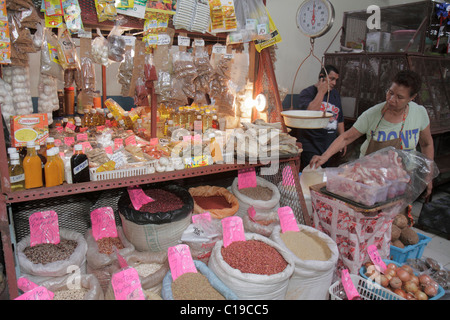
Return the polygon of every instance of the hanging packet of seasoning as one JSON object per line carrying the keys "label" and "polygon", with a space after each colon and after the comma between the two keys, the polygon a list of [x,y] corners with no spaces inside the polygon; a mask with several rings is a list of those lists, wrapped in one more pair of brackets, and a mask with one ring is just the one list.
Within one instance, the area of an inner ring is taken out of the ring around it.
{"label": "hanging packet of seasoning", "polygon": [[118,8],[133,8],[134,6],[134,0],[115,0],[115,7]]}
{"label": "hanging packet of seasoning", "polygon": [[114,21],[117,16],[117,10],[115,6],[115,1],[101,0],[95,0],[95,4],[97,16],[98,21],[101,22],[108,20]]}
{"label": "hanging packet of seasoning", "polygon": [[44,15],[44,20],[46,29],[47,28],[62,28],[63,26],[63,17],[61,16],[50,16]]}
{"label": "hanging packet of seasoning", "polygon": [[237,23],[234,4],[234,0],[209,0],[210,12],[210,32],[215,33],[235,31],[237,30]]}
{"label": "hanging packet of seasoning", "polygon": [[281,42],[282,40],[281,36],[270,15],[268,11],[267,10],[267,14],[269,19],[269,31],[270,35],[269,39],[258,39],[254,41],[256,50],[260,52],[265,48],[269,47]]}
{"label": "hanging packet of seasoning", "polygon": [[147,2],[146,11],[160,12],[169,14],[174,15],[176,11],[173,7],[173,1],[171,0],[148,0]]}
{"label": "hanging packet of seasoning", "polygon": [[47,211],[37,212],[32,214],[29,218],[30,236],[30,247],[40,244],[47,243],[56,244],[60,243],[60,238],[58,216],[56,212],[52,210]]}
{"label": "hanging packet of seasoning", "polygon": [[78,0],[65,0],[62,2],[64,13],[64,20],[67,28],[71,34],[75,34],[83,30],[83,23],[81,17],[81,9]]}
{"label": "hanging packet of seasoning", "polygon": [[0,21],[0,64],[7,64],[11,63],[11,44],[9,28],[8,20],[7,15],[6,2],[1,0],[0,5],[0,14],[1,12]]}
{"label": "hanging packet of seasoning", "polygon": [[45,10],[45,14],[48,16],[63,16],[64,14],[62,3],[62,1],[60,0],[44,0],[43,3]]}
{"label": "hanging packet of seasoning", "polygon": [[80,67],[76,47],[70,35],[69,31],[66,29],[60,33],[58,37],[58,58],[61,65],[63,69],[76,69]]}

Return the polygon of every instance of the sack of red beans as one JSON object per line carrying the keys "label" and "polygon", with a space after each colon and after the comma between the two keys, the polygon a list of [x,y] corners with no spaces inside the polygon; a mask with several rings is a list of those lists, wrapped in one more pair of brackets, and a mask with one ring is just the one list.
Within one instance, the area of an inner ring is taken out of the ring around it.
{"label": "sack of red beans", "polygon": [[143,189],[145,194],[154,200],[144,205],[138,210],[135,209],[127,192],[122,195],[118,201],[118,209],[121,215],[129,221],[139,225],[152,224],[163,224],[178,221],[183,219],[193,212],[194,202],[190,193],[184,188],[177,185],[166,185],[164,186],[152,186],[151,188]]}

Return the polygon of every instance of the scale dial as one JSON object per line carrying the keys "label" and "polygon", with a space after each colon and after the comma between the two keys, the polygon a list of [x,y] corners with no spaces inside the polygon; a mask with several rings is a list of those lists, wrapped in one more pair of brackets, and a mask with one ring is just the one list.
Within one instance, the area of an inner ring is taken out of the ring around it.
{"label": "scale dial", "polygon": [[311,38],[316,38],[321,36],[328,32],[331,28],[333,24],[334,20],[335,13],[333,5],[327,0],[305,0],[299,7],[297,11],[296,20],[297,26],[303,34]]}

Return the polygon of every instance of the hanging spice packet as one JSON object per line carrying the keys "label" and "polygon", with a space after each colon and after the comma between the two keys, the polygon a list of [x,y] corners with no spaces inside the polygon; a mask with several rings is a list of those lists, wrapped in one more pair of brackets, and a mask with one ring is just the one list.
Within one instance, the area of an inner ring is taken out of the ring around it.
{"label": "hanging spice packet", "polygon": [[11,45],[9,28],[7,14],[6,6],[6,2],[2,1],[0,4],[0,14],[1,12],[0,21],[0,64],[7,64],[11,63]]}
{"label": "hanging spice packet", "polygon": [[81,17],[81,9],[78,0],[65,0],[64,2],[63,0],[64,19],[66,24],[66,28],[68,29],[71,34],[75,34],[82,30],[83,30],[83,25]]}

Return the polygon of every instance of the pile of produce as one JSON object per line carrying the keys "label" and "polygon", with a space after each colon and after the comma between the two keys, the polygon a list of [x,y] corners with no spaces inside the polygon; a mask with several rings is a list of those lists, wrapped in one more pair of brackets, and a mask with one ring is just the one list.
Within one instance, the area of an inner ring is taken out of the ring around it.
{"label": "pile of produce", "polygon": [[415,274],[413,269],[410,265],[404,264],[400,266],[394,263],[389,263],[384,273],[379,273],[376,269],[372,262],[369,262],[364,265],[365,271],[365,275],[371,279],[376,281],[384,287],[389,289],[396,294],[408,300],[427,300],[437,295],[439,287],[438,283],[429,276],[426,272],[418,275]]}
{"label": "pile of produce", "polygon": [[419,240],[419,235],[408,225],[408,220],[404,214],[398,214],[394,219],[392,226],[391,233],[391,244],[396,247],[400,248],[404,248],[405,246],[418,244]]}

